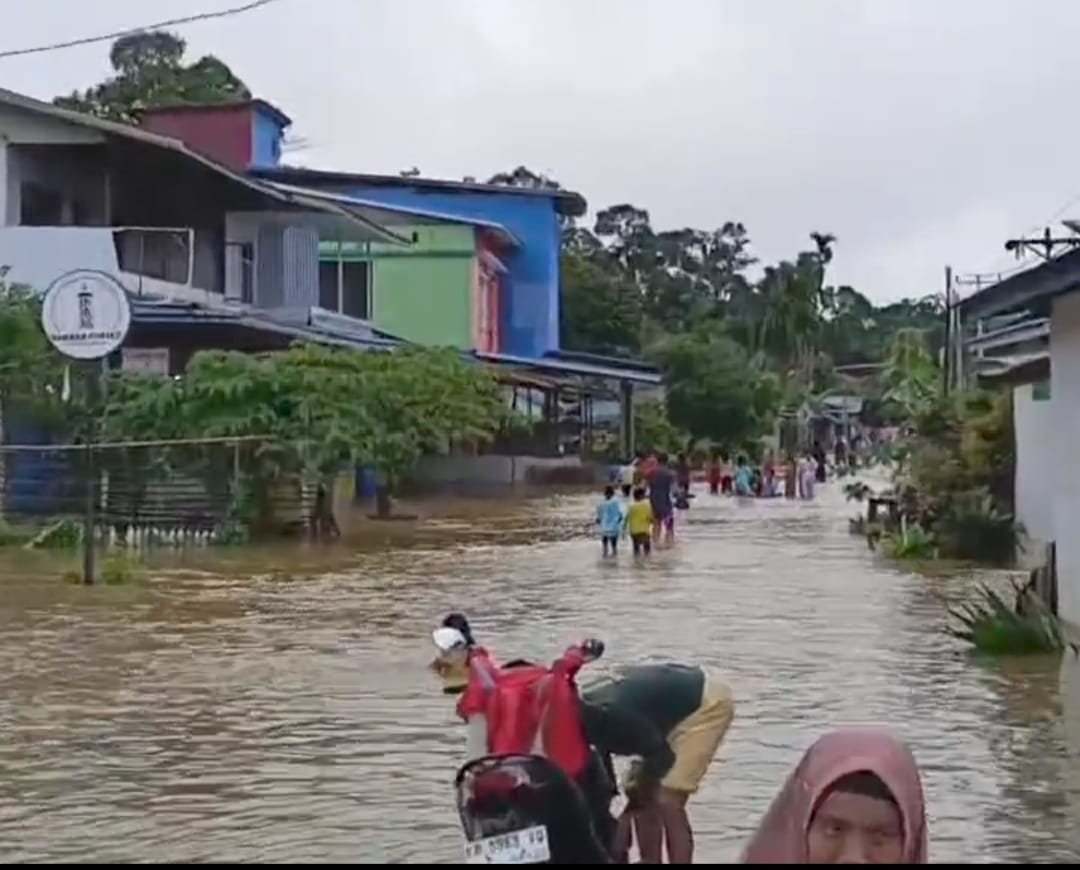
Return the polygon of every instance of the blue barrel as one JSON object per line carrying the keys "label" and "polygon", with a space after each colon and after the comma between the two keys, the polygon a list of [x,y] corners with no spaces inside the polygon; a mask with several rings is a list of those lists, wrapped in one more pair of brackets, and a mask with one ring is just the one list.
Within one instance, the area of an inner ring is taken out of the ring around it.
{"label": "blue barrel", "polygon": [[377,476],[375,470],[362,466],[357,466],[355,474],[355,494],[357,500],[368,500],[375,496],[377,485]]}

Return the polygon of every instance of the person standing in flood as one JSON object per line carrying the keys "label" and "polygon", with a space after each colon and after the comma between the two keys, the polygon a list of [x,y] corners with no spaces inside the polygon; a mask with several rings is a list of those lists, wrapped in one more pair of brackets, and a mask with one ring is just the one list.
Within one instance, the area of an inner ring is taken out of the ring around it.
{"label": "person standing in flood", "polygon": [[648,487],[650,478],[658,463],[657,456],[655,451],[646,452],[639,452],[636,467],[636,474],[635,485],[642,485]]}
{"label": "person standing in flood", "polygon": [[674,508],[672,496],[675,483],[675,476],[668,464],[668,456],[660,451],[656,456],[656,465],[648,479],[649,499],[653,515],[653,538],[658,547],[662,542],[666,545],[672,544],[674,539]]}
{"label": "person standing in flood", "polygon": [[681,501],[687,501],[690,495],[692,472],[691,467],[686,455],[680,452],[677,457],[675,468],[676,486],[682,495]]}
{"label": "person standing in flood", "polygon": [[816,469],[817,463],[811,455],[807,453],[799,460],[798,467],[798,489],[799,497],[804,500],[812,500],[814,496],[814,492],[817,473]]}
{"label": "person standing in flood", "polygon": [[627,508],[625,522],[626,530],[632,543],[634,557],[641,555],[646,556],[651,553],[651,540],[653,521],[652,509],[644,488],[640,486],[633,490],[633,500]]}
{"label": "person standing in flood", "polygon": [[786,499],[796,499],[798,490],[798,482],[799,466],[794,455],[789,452],[786,456],[784,466],[784,494]]}
{"label": "person standing in flood", "polygon": [[749,497],[754,495],[754,470],[750,465],[745,455],[739,455],[736,462],[733,484],[734,493],[736,496]]}
{"label": "person standing in flood", "polygon": [[721,461],[718,453],[714,451],[711,457],[708,469],[708,483],[710,494],[715,496],[719,494],[722,480],[722,470]]}
{"label": "person standing in flood", "polygon": [[637,472],[637,464],[635,459],[629,459],[622,464],[619,471],[619,481],[623,497],[628,500],[631,496]]}
{"label": "person standing in flood", "polygon": [[824,483],[827,478],[827,464],[826,453],[824,448],[819,441],[815,441],[812,450],[811,455],[816,463],[815,475],[817,482]]}
{"label": "person standing in flood", "polygon": [[617,556],[618,541],[624,525],[624,516],[622,504],[617,497],[613,486],[609,485],[605,487],[603,499],[598,503],[596,511],[596,522],[599,529],[602,543],[602,553],[604,557]]}

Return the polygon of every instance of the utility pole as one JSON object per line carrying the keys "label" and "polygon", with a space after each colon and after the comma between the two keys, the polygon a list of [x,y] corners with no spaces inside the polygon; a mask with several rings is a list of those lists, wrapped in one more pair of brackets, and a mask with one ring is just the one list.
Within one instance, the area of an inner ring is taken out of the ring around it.
{"label": "utility pole", "polygon": [[1080,235],[1064,236],[1055,237],[1050,228],[1046,227],[1042,235],[1034,238],[1021,237],[1005,240],[1005,250],[1014,253],[1017,259],[1021,258],[1024,253],[1032,253],[1046,260],[1051,260],[1064,250],[1072,250],[1080,245]]}
{"label": "utility pole", "polygon": [[[974,273],[952,276],[952,289],[951,302],[947,308],[951,308],[950,325],[948,333],[951,340],[949,357],[951,364],[949,368],[952,386],[959,390],[964,386],[966,364],[963,335],[964,331],[959,308],[959,287],[973,288],[973,292],[978,292],[984,288],[1000,282],[1004,276],[999,273]],[[976,326],[976,333],[981,332],[981,321]]]}
{"label": "utility pole", "polygon": [[945,303],[944,309],[945,327],[943,378],[943,394],[948,395],[950,389],[952,361],[952,332],[953,320],[952,316],[953,300],[953,272],[951,266],[945,265],[945,291],[944,295]]}

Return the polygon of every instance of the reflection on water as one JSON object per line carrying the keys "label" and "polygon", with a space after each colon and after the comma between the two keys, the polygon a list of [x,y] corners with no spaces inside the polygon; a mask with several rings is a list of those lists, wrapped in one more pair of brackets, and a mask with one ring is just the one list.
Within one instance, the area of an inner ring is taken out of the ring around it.
{"label": "reflection on water", "polygon": [[457,861],[460,855],[450,784],[464,741],[451,708],[426,672],[431,622],[450,608],[472,613],[478,632],[500,655],[550,657],[571,641],[592,633],[606,639],[611,662],[664,657],[698,661],[727,672],[739,699],[736,721],[718,764],[692,805],[701,861],[731,861],[802,750],[830,724],[891,723],[911,741],[926,775],[934,861],[1077,861],[1080,845],[1075,829],[1080,780],[1069,751],[1070,704],[1080,711],[1080,674],[1059,693],[1057,663],[994,668],[969,661],[940,630],[944,614],[938,592],[968,581],[962,578],[932,580],[885,569],[848,532],[842,494],[828,487],[817,505],[774,501],[745,505],[702,495],[685,518],[678,547],[641,565],[601,563],[598,544],[587,537],[592,500],[575,496],[524,504],[509,517],[463,516],[431,525],[419,539],[398,531],[365,553],[284,550],[201,555],[181,568],[160,569],[151,582],[130,587],[83,589],[43,578],[38,563],[23,563],[0,583],[0,859],[14,861]]}

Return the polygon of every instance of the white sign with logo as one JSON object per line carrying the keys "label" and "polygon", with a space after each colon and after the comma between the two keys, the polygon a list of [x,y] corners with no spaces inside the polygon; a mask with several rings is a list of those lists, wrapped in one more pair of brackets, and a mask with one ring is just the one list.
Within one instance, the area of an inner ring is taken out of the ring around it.
{"label": "white sign with logo", "polygon": [[130,327],[131,315],[128,297],[123,287],[116,279],[104,272],[80,270],[61,275],[48,289],[42,302],[42,325],[48,339],[59,352],[70,358],[85,360],[101,359],[114,351],[123,343]]}

